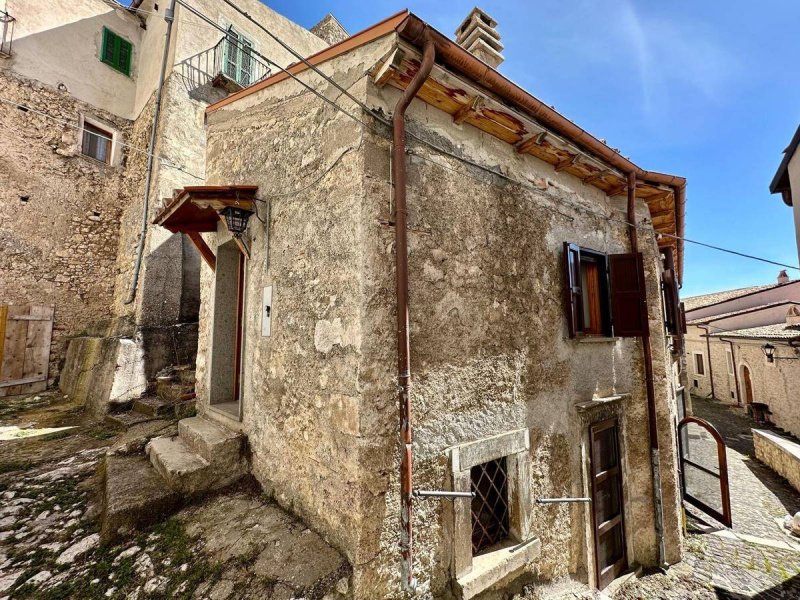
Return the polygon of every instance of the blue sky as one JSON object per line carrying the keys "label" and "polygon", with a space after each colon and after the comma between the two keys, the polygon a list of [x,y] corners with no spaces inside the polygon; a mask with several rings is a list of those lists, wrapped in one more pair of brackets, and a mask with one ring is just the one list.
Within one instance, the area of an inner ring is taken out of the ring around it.
{"label": "blue sky", "polygon": [[[800,78],[798,74],[800,3],[795,0],[773,0],[766,3],[741,0],[672,0],[668,2],[617,0],[602,3],[595,0],[481,0],[478,4],[498,21],[507,61],[499,68],[504,74],[647,169],[677,174],[688,178],[687,237],[794,265],[798,263],[790,208],[768,192],[769,183],[800,120]],[[403,4],[385,0],[367,2],[320,0],[313,2],[266,0],[268,5],[308,28],[331,11],[352,34],[406,7],[446,34],[451,34],[475,4],[475,0],[411,0]],[[687,244],[683,296],[774,281],[780,268]],[[800,277],[795,269],[789,276]]]}

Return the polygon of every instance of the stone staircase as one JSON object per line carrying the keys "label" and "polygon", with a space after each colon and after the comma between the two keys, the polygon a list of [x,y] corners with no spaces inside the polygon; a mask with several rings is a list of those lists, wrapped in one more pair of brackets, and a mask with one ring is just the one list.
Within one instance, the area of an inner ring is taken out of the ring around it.
{"label": "stone staircase", "polygon": [[179,420],[176,435],[153,437],[144,448],[145,456],[138,454],[107,454],[102,472],[101,533],[104,541],[112,541],[136,529],[153,523],[175,512],[193,500],[234,483],[249,472],[246,437],[241,433],[230,430],[201,416],[196,416]]}
{"label": "stone staircase", "polygon": [[247,472],[246,439],[243,434],[228,429],[201,416],[197,416],[178,421],[178,436],[153,438],[147,446],[145,451],[155,469],[172,489],[189,496],[227,486],[242,477]]}
{"label": "stone staircase", "polygon": [[134,400],[128,410],[107,415],[105,419],[107,424],[117,428],[128,429],[137,424],[160,419],[181,419],[195,414],[194,371],[188,367],[170,367],[157,377],[155,384],[150,387],[155,393]]}

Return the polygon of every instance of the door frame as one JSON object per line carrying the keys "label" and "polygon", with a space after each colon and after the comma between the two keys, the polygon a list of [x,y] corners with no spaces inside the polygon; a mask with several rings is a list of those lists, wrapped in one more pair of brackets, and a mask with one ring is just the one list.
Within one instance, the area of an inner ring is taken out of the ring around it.
{"label": "door frame", "polygon": [[[732,527],[732,519],[730,499],[730,492],[727,465],[727,450],[723,439],[721,435],[712,424],[698,417],[687,416],[678,423],[679,464],[679,472],[682,495],[684,500],[728,527]],[[710,433],[717,443],[717,455],[720,474],[718,474],[684,456],[684,442],[680,431],[690,423],[694,423],[704,428]],[[690,494],[686,490],[684,463],[688,463],[692,467],[719,479],[722,509],[721,513]]]}
{"label": "door frame", "polygon": [[744,389],[744,406],[746,407],[753,404],[755,400],[754,388],[753,384],[752,371],[748,365],[742,362],[739,366],[742,382]]}
{"label": "door frame", "polygon": [[[608,419],[590,424],[589,429],[589,449],[590,463],[589,467],[591,503],[592,533],[594,552],[594,561],[597,589],[602,590],[612,581],[627,570],[628,566],[627,539],[625,525],[625,504],[619,420],[616,416]],[[597,524],[596,503],[596,485],[616,475],[617,479],[619,506],[619,515],[604,523]],[[615,430],[614,441],[617,463],[616,467],[599,473],[595,473],[595,464],[599,464],[595,455],[594,440],[599,433],[613,428]],[[622,555],[614,564],[601,568],[600,563],[599,543],[601,535],[617,527],[621,527],[621,545]],[[604,525],[617,521],[607,527],[601,534],[599,529]]]}

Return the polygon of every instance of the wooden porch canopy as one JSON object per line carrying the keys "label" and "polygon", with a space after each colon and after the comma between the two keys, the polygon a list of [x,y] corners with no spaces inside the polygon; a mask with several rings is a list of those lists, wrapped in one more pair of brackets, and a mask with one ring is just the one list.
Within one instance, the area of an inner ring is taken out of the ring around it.
{"label": "wooden porch canopy", "polygon": [[[185,233],[194,244],[205,261],[214,270],[216,262],[215,255],[207,245],[200,234],[204,232],[216,232],[219,221],[226,222],[218,212],[228,206],[234,206],[255,212],[255,195],[259,186],[247,185],[232,185],[228,186],[188,186],[177,191],[155,218],[153,223],[161,226],[174,233]],[[248,254],[247,249],[239,242],[243,253]]]}

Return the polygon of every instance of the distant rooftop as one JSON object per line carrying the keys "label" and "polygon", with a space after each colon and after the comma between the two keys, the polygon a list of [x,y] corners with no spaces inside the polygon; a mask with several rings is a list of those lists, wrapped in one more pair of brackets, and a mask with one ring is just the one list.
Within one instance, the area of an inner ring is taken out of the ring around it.
{"label": "distant rooftop", "polygon": [[784,323],[776,324],[711,334],[710,337],[740,338],[751,339],[780,340],[789,340],[800,339],[800,325],[795,325]]}
{"label": "distant rooftop", "polygon": [[701,295],[690,297],[683,299],[684,304],[687,312],[711,305],[716,304],[754,293],[776,287],[782,284],[775,283],[771,284],[761,285],[722,291]]}
{"label": "distant rooftop", "polygon": [[[687,324],[692,325],[701,324],[719,320],[739,315],[752,313],[782,305],[796,305],[796,302],[789,300],[781,300],[735,311],[707,316],[687,321]],[[766,286],[770,288],[775,286]]]}

